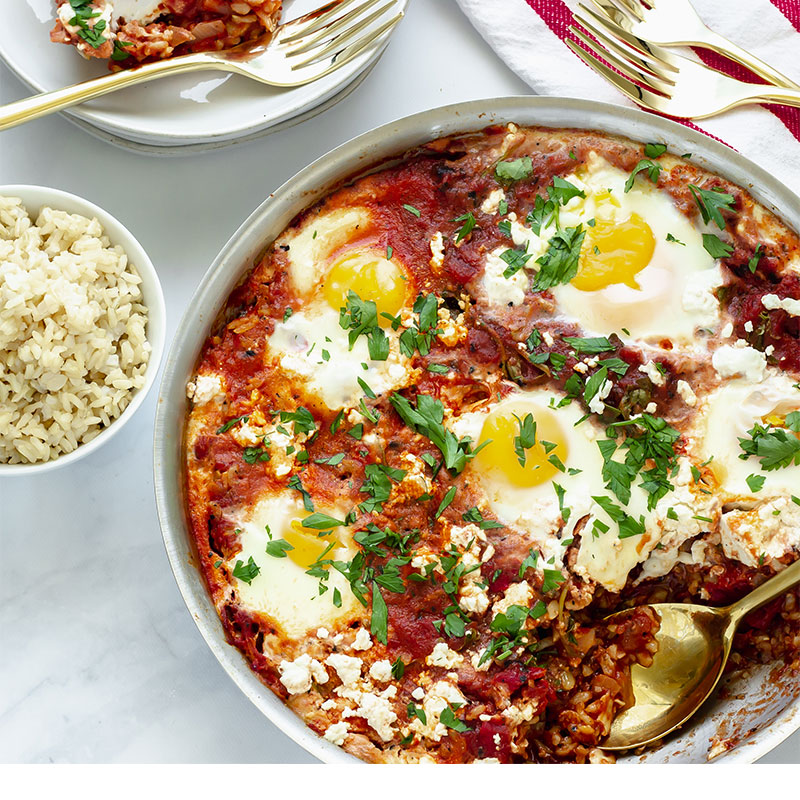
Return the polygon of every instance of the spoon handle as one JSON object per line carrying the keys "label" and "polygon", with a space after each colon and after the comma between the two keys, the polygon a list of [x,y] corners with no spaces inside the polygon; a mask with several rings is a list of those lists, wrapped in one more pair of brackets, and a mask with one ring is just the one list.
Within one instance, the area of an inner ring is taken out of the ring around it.
{"label": "spoon handle", "polygon": [[729,612],[732,620],[737,624],[743,616],[774,599],[790,589],[800,582],[800,559],[782,571],[762,584],[730,607]]}

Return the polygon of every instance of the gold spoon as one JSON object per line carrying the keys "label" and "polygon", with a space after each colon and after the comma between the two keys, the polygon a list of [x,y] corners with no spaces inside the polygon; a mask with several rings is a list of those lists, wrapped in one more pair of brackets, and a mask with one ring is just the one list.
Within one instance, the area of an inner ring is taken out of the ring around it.
{"label": "gold spoon", "polygon": [[[603,749],[619,750],[637,747],[650,743],[668,734],[686,722],[710,695],[723,673],[739,623],[747,614],[784,593],[800,582],[800,559],[732,605],[720,608],[691,604],[667,603],[650,605],[660,615],[661,625],[656,637],[658,648],[651,666],[632,665],[631,676],[634,704],[619,714],[613,722],[607,740],[600,745]],[[617,612],[624,615],[630,611]]]}

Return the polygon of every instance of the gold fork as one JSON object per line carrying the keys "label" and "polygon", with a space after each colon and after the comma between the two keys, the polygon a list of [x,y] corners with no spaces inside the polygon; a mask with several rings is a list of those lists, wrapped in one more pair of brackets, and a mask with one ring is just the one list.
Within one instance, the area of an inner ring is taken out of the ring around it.
{"label": "gold fork", "polygon": [[[689,0],[646,0],[646,4],[640,0],[590,0],[600,13],[634,36],[660,46],[699,46],[712,50],[741,64],[773,85],[799,89],[800,86],[763,61],[706,26],[699,16]],[[592,13],[585,5],[580,4],[585,13]],[[579,11],[574,16],[583,24]]]}
{"label": "gold fork", "polygon": [[180,73],[202,70],[217,70],[242,75],[272,86],[293,87],[310,83],[338,69],[371,48],[377,48],[403,16],[402,10],[388,19],[388,14],[398,4],[391,0],[368,14],[381,0],[332,0],[316,10],[280,26],[271,34],[227,50],[194,53],[136,67],[54,91],[44,93],[0,107],[0,130],[89,100],[129,86]]}
{"label": "gold fork", "polygon": [[[582,15],[580,22],[598,41],[592,40],[574,26],[569,29],[592,53],[569,39],[566,44],[585,62],[624,94],[638,104],[669,116],[685,118],[705,118],[744,104],[775,103],[800,107],[800,90],[769,85],[745,83],[681,55],[667,51],[627,32],[608,19],[594,15],[590,18]],[[603,59],[619,71],[611,69],[599,59]]]}

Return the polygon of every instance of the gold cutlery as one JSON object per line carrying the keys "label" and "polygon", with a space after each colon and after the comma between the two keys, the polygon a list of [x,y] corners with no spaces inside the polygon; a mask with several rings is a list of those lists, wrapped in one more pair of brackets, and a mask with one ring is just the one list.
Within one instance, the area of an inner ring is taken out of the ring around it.
{"label": "gold cutlery", "polygon": [[[639,0],[591,0],[598,11],[634,37],[658,46],[700,46],[718,53],[739,63],[773,85],[799,89],[800,86],[763,61],[706,26],[699,16],[689,0],[647,0],[647,4]],[[581,2],[580,6],[584,13],[597,17],[588,7]],[[576,12],[574,16],[583,25],[581,12]]]}
{"label": "gold cutlery", "polygon": [[368,14],[381,0],[334,0],[311,12],[281,25],[272,34],[227,50],[193,53],[124,70],[68,87],[41,94],[0,107],[0,130],[101,96],[124,88],[170,75],[201,70],[214,70],[238,74],[275,87],[296,87],[319,79],[338,69],[366,51],[379,45],[404,15],[400,12],[388,18],[396,0],[391,0]]}
{"label": "gold cutlery", "polygon": [[[634,704],[620,713],[612,723],[609,735],[601,747],[616,750],[637,747],[650,743],[670,733],[687,721],[710,695],[723,673],[739,623],[749,613],[783,594],[800,581],[800,560],[796,562],[762,584],[736,603],[723,608],[677,603],[654,604],[650,607],[658,613],[661,623],[657,636],[658,649],[650,666],[646,668],[636,664],[630,669]],[[631,613],[623,610],[619,615]]]}
{"label": "gold cutlery", "polygon": [[[580,22],[598,41],[592,40],[574,26],[569,29],[591,52],[573,41],[566,40],[567,45],[588,65],[637,104],[666,115],[684,118],[705,118],[744,104],[775,103],[800,107],[800,90],[769,85],[745,83],[679,54],[669,52],[638,37],[634,37],[611,20],[589,12],[592,17],[580,16]],[[600,58],[613,66],[618,72],[603,63]]]}

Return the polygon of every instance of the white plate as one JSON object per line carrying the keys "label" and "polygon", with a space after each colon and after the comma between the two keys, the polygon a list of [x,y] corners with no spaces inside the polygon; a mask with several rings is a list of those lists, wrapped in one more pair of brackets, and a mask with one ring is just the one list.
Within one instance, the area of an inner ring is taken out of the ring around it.
{"label": "white plate", "polygon": [[[228,143],[248,138],[316,108],[339,94],[378,58],[389,40],[386,36],[380,44],[328,76],[305,86],[288,89],[276,89],[239,76],[208,72],[177,76],[126,89],[64,112],[68,116],[125,140],[144,145],[174,147]],[[55,3],[51,0],[12,0],[3,4],[3,23],[0,27],[0,56],[17,76],[35,92],[47,91],[107,74],[106,62],[87,61],[80,57],[75,48],[50,42],[49,32],[53,25]],[[296,17],[322,4],[322,0],[290,0],[285,3],[284,18]],[[395,0],[398,10],[404,10],[408,0]]]}

